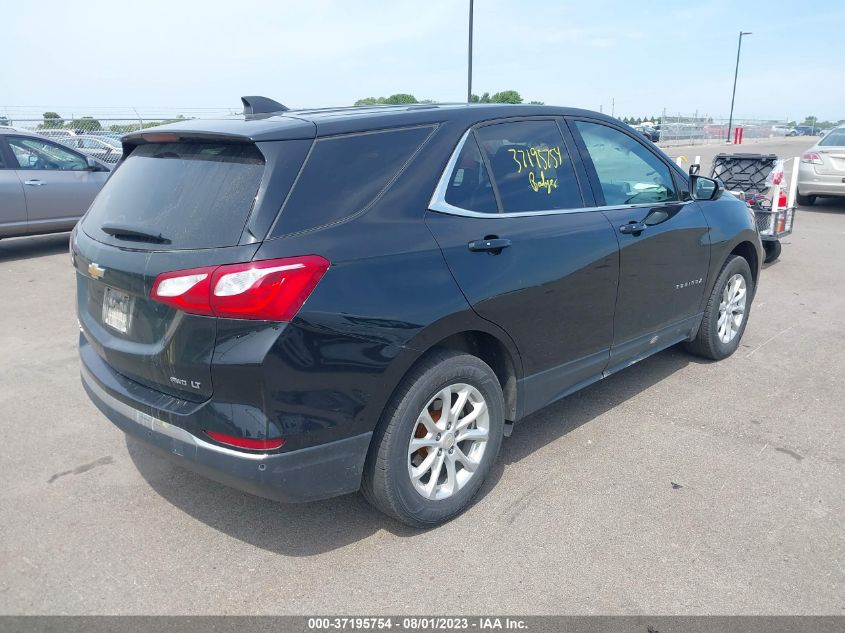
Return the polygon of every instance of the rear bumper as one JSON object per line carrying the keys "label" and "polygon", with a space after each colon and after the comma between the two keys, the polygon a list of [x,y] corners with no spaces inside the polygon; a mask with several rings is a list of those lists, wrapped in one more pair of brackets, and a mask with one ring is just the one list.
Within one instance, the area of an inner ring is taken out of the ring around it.
{"label": "rear bumper", "polygon": [[805,169],[803,164],[799,172],[798,185],[798,190],[801,195],[840,196],[845,196],[845,175],[824,175],[816,174],[814,170],[810,169]]}
{"label": "rear bumper", "polygon": [[128,435],[135,437],[163,456],[208,478],[255,495],[285,502],[303,502],[327,498],[353,492],[359,489],[365,461],[372,433],[367,433],[328,443],[285,453],[255,454],[232,450],[207,442],[183,429],[136,408],[132,404],[102,383],[86,365],[83,357],[81,365],[82,384],[92,401],[109,420]]}

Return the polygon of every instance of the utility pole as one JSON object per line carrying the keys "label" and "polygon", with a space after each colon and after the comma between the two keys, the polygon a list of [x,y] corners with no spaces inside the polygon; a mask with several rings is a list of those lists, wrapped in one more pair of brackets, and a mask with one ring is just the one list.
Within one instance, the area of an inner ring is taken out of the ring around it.
{"label": "utility pole", "polygon": [[740,31],[739,34],[738,46],[734,79],[732,97],[729,119],[726,142],[730,142],[732,127],[732,121],[734,108],[735,96],[738,73],[738,68],[739,64],[742,40],[742,36],[753,34],[750,32],[744,32]]}
{"label": "utility pole", "polygon": [[473,46],[473,8],[474,0],[469,0],[469,22],[468,45],[468,64],[467,103],[471,102],[472,88],[472,68]]}

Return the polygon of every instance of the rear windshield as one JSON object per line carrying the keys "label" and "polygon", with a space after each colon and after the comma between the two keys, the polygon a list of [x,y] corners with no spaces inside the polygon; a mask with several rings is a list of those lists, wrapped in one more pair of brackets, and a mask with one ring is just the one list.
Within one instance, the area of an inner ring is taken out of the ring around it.
{"label": "rear windshield", "polygon": [[[178,249],[212,248],[236,245],[251,211],[264,170],[264,158],[255,145],[249,144],[187,143],[153,143],[138,146],[110,178],[90,208],[83,222],[84,231],[101,241],[135,248]],[[162,243],[145,242],[131,237],[116,237],[100,230],[104,226],[118,226],[162,237]]]}
{"label": "rear windshield", "polygon": [[821,146],[845,146],[845,128],[837,128],[827,134],[818,144]]}

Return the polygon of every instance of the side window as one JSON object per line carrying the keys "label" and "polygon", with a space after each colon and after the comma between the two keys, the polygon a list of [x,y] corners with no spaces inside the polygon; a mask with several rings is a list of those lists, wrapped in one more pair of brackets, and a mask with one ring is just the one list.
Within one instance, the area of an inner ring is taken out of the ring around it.
{"label": "side window", "polygon": [[273,231],[274,236],[293,233],[340,221],[366,208],[388,186],[433,130],[432,126],[424,126],[355,134],[317,139],[287,201],[282,210],[276,227]]}
{"label": "side window", "polygon": [[467,138],[450,177],[444,200],[454,206],[473,211],[487,213],[497,213],[498,209],[489,176],[474,136],[470,134]]}
{"label": "side window", "polygon": [[86,170],[88,166],[86,160],[62,147],[49,141],[25,137],[7,137],[8,143],[18,164],[21,169],[69,170],[78,171]]}
{"label": "side window", "polygon": [[605,200],[605,204],[609,206],[646,203],[658,203],[678,200],[678,194],[672,179],[670,168],[640,142],[613,128],[600,124],[581,121],[574,121],[583,139],[599,180]]}
{"label": "side window", "polygon": [[522,121],[489,125],[477,129],[476,135],[491,167],[493,179],[499,194],[503,212],[520,212],[578,208],[583,206],[573,166],[556,123],[548,121]]}

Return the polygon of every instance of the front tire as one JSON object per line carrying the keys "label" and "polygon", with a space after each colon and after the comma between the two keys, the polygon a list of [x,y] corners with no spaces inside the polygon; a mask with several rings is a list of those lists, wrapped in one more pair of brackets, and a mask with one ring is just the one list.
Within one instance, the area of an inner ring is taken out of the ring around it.
{"label": "front tire", "polygon": [[707,303],[701,325],[695,339],[686,344],[687,351],[696,355],[715,360],[721,360],[733,354],[738,347],[746,326],[754,293],[754,283],[748,262],[740,256],[731,255],[725,263],[717,279]]}
{"label": "front tire", "polygon": [[763,245],[765,253],[764,263],[770,263],[776,260],[780,256],[782,248],[781,243],[777,240],[768,241],[763,241]]}
{"label": "front tire", "polygon": [[410,526],[421,528],[433,527],[450,519],[466,509],[489,473],[501,446],[504,426],[504,406],[502,390],[496,375],[488,365],[476,357],[463,353],[439,350],[430,354],[407,375],[397,388],[374,434],[363,477],[362,491],[366,499],[379,510]]}

